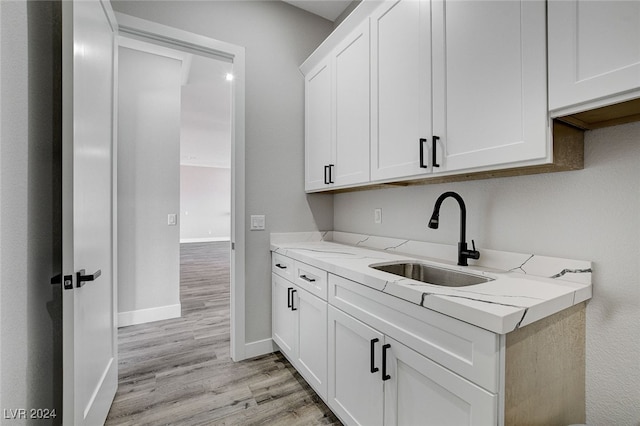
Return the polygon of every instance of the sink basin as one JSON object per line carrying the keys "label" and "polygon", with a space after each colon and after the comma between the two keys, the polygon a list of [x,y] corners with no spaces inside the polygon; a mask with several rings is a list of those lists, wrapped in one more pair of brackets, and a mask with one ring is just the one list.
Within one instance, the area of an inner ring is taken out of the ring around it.
{"label": "sink basin", "polygon": [[392,263],[385,263],[370,265],[371,268],[400,276],[435,285],[451,287],[463,287],[487,282],[494,280],[491,278],[437,267],[421,263],[405,262],[396,262]]}

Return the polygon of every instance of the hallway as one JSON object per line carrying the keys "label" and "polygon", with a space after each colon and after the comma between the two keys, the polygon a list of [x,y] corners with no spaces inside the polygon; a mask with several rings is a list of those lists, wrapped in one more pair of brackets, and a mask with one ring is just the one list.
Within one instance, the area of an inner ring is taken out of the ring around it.
{"label": "hallway", "polygon": [[229,298],[229,242],[181,244],[180,269],[182,318],[131,326],[119,329],[119,387],[106,424],[111,425],[286,425],[341,424],[280,353],[266,355],[252,360],[235,363],[230,359]]}

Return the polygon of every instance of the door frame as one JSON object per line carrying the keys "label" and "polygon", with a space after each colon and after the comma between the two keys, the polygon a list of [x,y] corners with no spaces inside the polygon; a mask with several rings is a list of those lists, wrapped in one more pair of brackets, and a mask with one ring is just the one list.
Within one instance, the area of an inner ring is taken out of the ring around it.
{"label": "door frame", "polygon": [[245,170],[245,51],[244,47],[225,42],[117,12],[115,13],[118,24],[118,35],[180,50],[185,50],[232,62],[234,75],[232,102],[231,161],[232,166],[231,181],[231,241],[230,276],[230,300],[231,358],[235,361],[246,359],[245,322]]}

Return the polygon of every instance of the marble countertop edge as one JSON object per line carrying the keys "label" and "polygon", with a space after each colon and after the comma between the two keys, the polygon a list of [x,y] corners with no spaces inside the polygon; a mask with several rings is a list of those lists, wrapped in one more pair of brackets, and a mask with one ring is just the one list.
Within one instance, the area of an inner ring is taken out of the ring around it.
{"label": "marble countertop edge", "polygon": [[[505,334],[589,299],[592,294],[591,284],[559,280],[549,277],[541,277],[512,271],[478,266],[462,267],[449,261],[333,242],[317,241],[271,243],[271,251],[276,252],[385,293],[499,334]],[[494,277],[494,281],[467,287],[455,288],[433,285],[371,269],[369,265],[382,262],[392,262],[401,260],[412,260],[433,263],[441,267]]]}

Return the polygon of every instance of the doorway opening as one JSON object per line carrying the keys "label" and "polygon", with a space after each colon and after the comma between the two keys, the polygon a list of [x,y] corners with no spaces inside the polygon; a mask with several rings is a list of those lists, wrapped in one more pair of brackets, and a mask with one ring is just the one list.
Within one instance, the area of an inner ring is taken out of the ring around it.
{"label": "doorway opening", "polygon": [[[212,67],[216,68],[214,78],[222,80],[223,85],[216,96],[227,97],[227,143],[216,147],[203,145],[195,135],[212,131],[221,133],[219,123],[209,124],[209,129],[196,126],[180,131],[196,142],[190,145],[181,143],[174,159],[183,163],[184,173],[177,167],[177,175],[183,175],[185,181],[200,181],[195,175],[226,176],[226,184],[219,179],[217,186],[228,187],[226,207],[214,206],[211,202],[190,207],[187,202],[184,209],[180,208],[180,202],[164,212],[163,226],[165,230],[175,223],[173,230],[184,229],[183,241],[187,244],[217,240],[225,240],[230,249],[229,257],[230,291],[230,356],[235,361],[245,359],[245,344],[244,327],[245,317],[244,294],[244,208],[245,204],[244,175],[244,48],[125,15],[117,14],[120,38],[124,43],[141,41],[158,49],[172,51],[181,64],[180,73],[182,92],[189,93],[189,80],[196,86],[191,91],[198,95],[198,86],[207,74],[211,77]],[[207,216],[212,208],[218,212],[213,214],[219,218],[216,224],[188,220],[202,216]],[[197,122],[208,113],[185,111],[185,122]],[[156,120],[157,127],[150,143],[159,143],[164,134],[160,129],[166,120]],[[207,95],[199,95],[189,102],[195,110],[207,101]],[[153,151],[141,163],[148,164],[157,159],[159,151]],[[216,151],[226,153],[226,159],[209,161],[216,156]],[[118,181],[118,194],[127,183]],[[157,99],[146,99],[152,108]],[[163,171],[159,170],[155,175],[158,179],[162,178]],[[122,141],[118,141],[118,149],[122,148]],[[136,124],[135,132],[140,131],[140,126]],[[142,239],[152,237],[143,234]],[[118,238],[124,238],[119,231]],[[172,57],[165,52],[164,57]],[[206,107],[215,109],[216,105]],[[218,107],[225,104],[218,102]],[[124,156],[118,155],[120,161]],[[181,179],[175,178],[177,184]]]}

